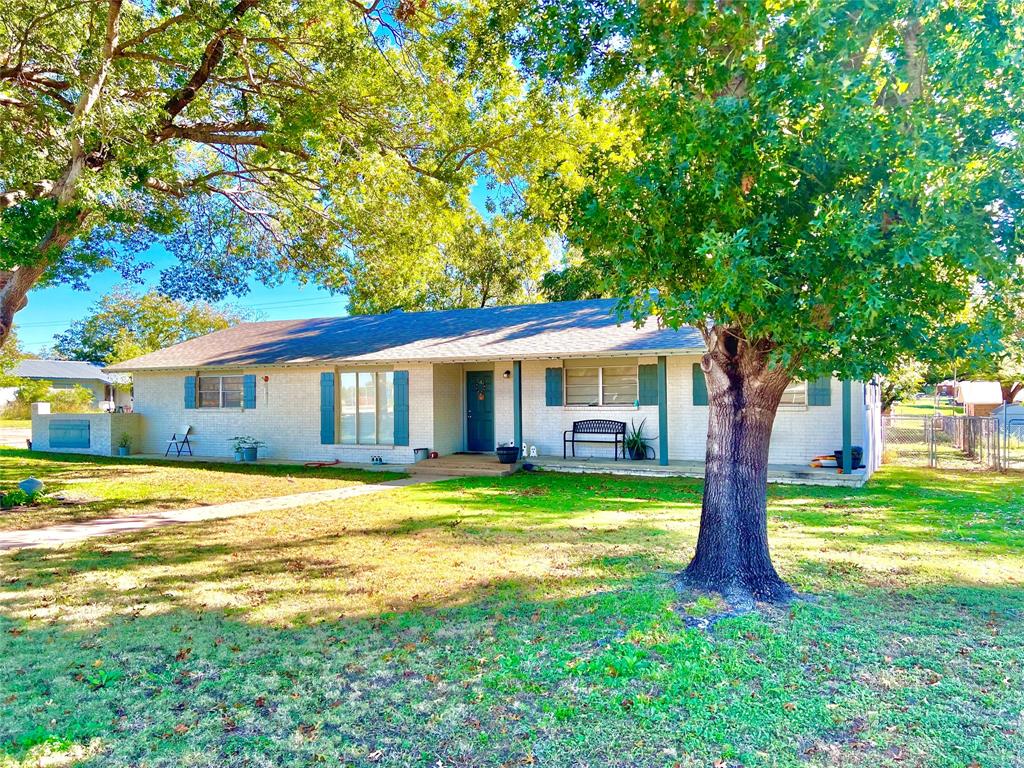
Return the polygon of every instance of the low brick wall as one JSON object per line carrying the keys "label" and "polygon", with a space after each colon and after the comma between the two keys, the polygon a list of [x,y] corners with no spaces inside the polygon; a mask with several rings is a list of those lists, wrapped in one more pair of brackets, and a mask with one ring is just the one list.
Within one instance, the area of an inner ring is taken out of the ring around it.
{"label": "low brick wall", "polygon": [[32,448],[39,451],[88,454],[108,456],[117,455],[121,436],[126,433],[131,437],[133,453],[141,451],[142,419],[141,414],[129,413],[69,413],[51,414],[49,403],[32,403]]}

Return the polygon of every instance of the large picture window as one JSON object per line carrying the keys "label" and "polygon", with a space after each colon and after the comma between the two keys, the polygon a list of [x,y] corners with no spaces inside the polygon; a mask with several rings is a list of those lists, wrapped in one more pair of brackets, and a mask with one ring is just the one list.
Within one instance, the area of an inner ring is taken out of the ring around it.
{"label": "large picture window", "polygon": [[198,404],[200,408],[241,408],[243,401],[243,375],[226,375],[224,376],[200,376],[198,380]]}
{"label": "large picture window", "polygon": [[361,371],[357,372],[341,372],[340,377],[340,443],[345,444],[380,445],[392,445],[394,438],[394,377],[392,372]]}
{"label": "large picture window", "polygon": [[638,399],[638,365],[609,365],[605,366],[565,367],[565,405],[570,406],[632,406]]}

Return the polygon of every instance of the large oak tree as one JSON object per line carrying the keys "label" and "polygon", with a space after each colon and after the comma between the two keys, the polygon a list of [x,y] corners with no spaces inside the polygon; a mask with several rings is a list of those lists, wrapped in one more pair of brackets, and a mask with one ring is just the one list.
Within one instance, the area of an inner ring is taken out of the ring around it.
{"label": "large oak tree", "polygon": [[470,5],[428,0],[180,0],[171,3],[122,0],[5,0],[0,18],[0,346],[32,286],[58,280],[82,286],[92,272],[113,267],[133,279],[146,264],[140,254],[156,240],[179,259],[162,273],[160,289],[177,297],[214,299],[244,292],[253,279],[272,283],[288,273],[338,290],[346,284],[346,264],[362,249],[401,248],[393,222],[403,217],[428,245],[443,241],[452,222],[479,221],[468,192],[483,176],[504,184],[513,178],[538,121],[521,99],[516,68],[472,48]]}
{"label": "large oak tree", "polygon": [[[586,254],[636,319],[655,314],[668,326],[695,325],[707,344],[702,363],[710,398],[704,499],[696,553],[684,575],[689,584],[744,599],[784,600],[792,593],[770,562],[766,521],[766,484],[769,441],[780,397],[790,380],[828,375],[867,380],[909,355],[928,360],[996,340],[1008,296],[1020,285],[1021,243],[1016,226],[1021,208],[1024,13],[1006,0],[839,2],[828,0],[763,0],[752,2],[677,0],[560,0],[503,8],[494,23],[516,40],[523,63],[539,75],[545,88],[574,88],[581,110],[600,109],[601,140],[594,142],[582,161],[552,169],[545,189],[572,242]],[[968,304],[982,294],[986,311],[973,324],[962,322]],[[608,123],[617,126],[618,138],[608,140]]]}

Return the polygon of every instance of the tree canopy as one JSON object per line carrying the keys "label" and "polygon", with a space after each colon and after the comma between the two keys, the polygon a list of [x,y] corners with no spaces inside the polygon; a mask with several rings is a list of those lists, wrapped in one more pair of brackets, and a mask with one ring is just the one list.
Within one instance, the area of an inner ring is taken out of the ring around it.
{"label": "tree canopy", "polygon": [[115,268],[131,280],[145,267],[143,249],[157,242],[178,257],[161,275],[160,289],[174,297],[216,299],[245,292],[251,279],[272,283],[290,275],[336,289],[345,286],[351,254],[400,245],[395,236],[414,227],[421,243],[451,243],[447,233],[468,230],[475,241],[481,233],[468,191],[482,179],[515,185],[543,123],[543,100],[525,98],[512,61],[490,56],[469,32],[483,19],[473,5],[413,0],[316,0],[296,4],[279,0],[188,0],[174,4],[105,0],[8,0],[0,22],[0,343],[7,336],[29,289],[38,284],[65,282],[81,286],[98,269]]}
{"label": "tree canopy", "polygon": [[488,221],[479,215],[452,215],[450,229],[443,233],[424,233],[413,219],[399,224],[380,243],[354,251],[348,263],[349,310],[354,313],[376,313],[398,308],[406,310],[438,310],[524,303],[537,299],[537,283],[549,259],[542,229],[518,217],[499,215]]}
{"label": "tree canopy", "polygon": [[[522,5],[530,24],[513,26],[523,60],[549,84],[576,85],[581,110],[601,108],[601,136],[585,149],[585,160],[552,170],[545,189],[573,244],[592,261],[635,315],[659,314],[669,325],[715,326],[770,349],[774,360],[795,374],[870,378],[911,352],[922,358],[944,357],[973,346],[998,345],[1000,321],[1021,274],[1021,242],[1016,225],[1022,202],[1021,110],[1024,105],[1020,44],[1024,23],[1011,2],[925,3],[785,2],[721,3],[582,1]],[[974,326],[962,322],[963,310],[980,290],[990,298]]]}
{"label": "tree canopy", "polygon": [[142,293],[123,288],[114,291],[101,298],[82,319],[76,321],[64,332],[57,335],[53,350],[63,358],[109,364],[123,361],[228,327],[248,318],[238,311],[219,309],[203,301],[185,302],[172,299],[153,290]]}

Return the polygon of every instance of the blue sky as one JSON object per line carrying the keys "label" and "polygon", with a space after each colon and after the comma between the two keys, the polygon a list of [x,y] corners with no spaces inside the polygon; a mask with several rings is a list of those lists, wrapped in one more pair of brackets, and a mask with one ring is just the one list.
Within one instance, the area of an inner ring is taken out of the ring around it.
{"label": "blue sky", "polygon": [[[41,348],[52,346],[54,335],[64,330],[75,320],[83,317],[90,305],[123,281],[117,272],[107,271],[93,277],[90,281],[88,291],[79,291],[65,285],[30,291],[28,306],[16,315],[15,327],[22,349],[30,353],[37,353]],[[254,283],[250,293],[243,297],[226,302],[236,306],[257,309],[266,320],[338,315],[346,313],[347,300],[344,296],[334,295],[314,285],[300,286],[292,280],[281,286],[269,287]],[[173,257],[161,250],[145,254],[145,260],[154,262],[154,267],[146,273],[144,284],[132,286],[142,290],[158,281],[160,268],[173,262]]]}

